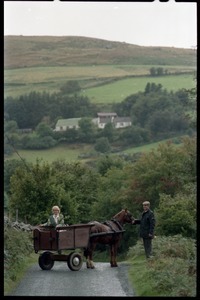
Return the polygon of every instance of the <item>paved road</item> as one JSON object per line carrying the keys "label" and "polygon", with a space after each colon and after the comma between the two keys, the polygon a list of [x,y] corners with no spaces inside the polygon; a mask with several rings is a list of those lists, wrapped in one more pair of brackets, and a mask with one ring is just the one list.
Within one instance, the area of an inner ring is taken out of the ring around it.
{"label": "paved road", "polygon": [[41,270],[38,264],[33,265],[26,273],[23,279],[15,290],[9,296],[81,296],[134,296],[134,292],[131,287],[128,280],[128,265],[124,263],[118,263],[118,268],[111,268],[109,263],[95,263],[95,269],[87,269],[84,261],[82,268],[78,271],[71,271],[68,267],[66,262],[62,262],[56,261],[53,267],[50,271]]}

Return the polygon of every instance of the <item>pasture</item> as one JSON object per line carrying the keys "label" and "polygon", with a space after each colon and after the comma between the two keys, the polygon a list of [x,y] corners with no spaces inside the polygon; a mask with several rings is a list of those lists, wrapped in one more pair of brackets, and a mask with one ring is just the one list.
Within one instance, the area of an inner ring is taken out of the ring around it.
{"label": "pasture", "polygon": [[101,104],[107,103],[108,104],[121,102],[129,95],[144,91],[147,83],[151,83],[162,84],[163,88],[169,91],[176,91],[182,88],[189,89],[193,88],[195,85],[195,83],[192,75],[186,74],[184,75],[173,75],[169,76],[151,77],[147,76],[141,77],[136,77],[127,79],[123,79],[103,86],[86,89],[82,94],[88,97],[92,103]]}
{"label": "pasture", "polygon": [[[5,159],[18,159],[22,158],[28,162],[35,163],[37,159],[50,163],[57,160],[63,160],[70,163],[77,161],[86,162],[94,158],[88,159],[83,159],[79,158],[79,155],[90,153],[95,153],[93,145],[83,144],[74,144],[68,145],[62,144],[50,149],[44,150],[18,150],[20,157],[19,157],[16,152]],[[125,153],[126,154],[134,154],[140,152],[149,152],[156,149],[160,143],[164,143],[171,139],[167,139],[157,142],[148,144],[141,146],[135,147],[131,147],[125,150],[120,152],[119,154]],[[180,146],[182,144],[172,144],[176,147]],[[116,156],[116,153],[112,153],[111,156]]]}
{"label": "pasture", "polygon": [[79,160],[78,155],[82,153],[86,153],[91,151],[91,146],[86,144],[80,144],[82,145],[76,144],[70,145],[66,145],[62,144],[64,145],[59,145],[53,148],[42,150],[18,150],[19,156],[15,152],[6,159],[20,159],[20,157],[24,159],[28,162],[35,163],[37,159],[51,163],[52,162],[58,160],[64,160],[67,162],[73,162]]}
{"label": "pasture", "polygon": [[77,80],[82,89],[82,94],[89,97],[90,101],[94,103],[108,103],[119,102],[129,95],[143,90],[148,82],[162,83],[163,87],[169,90],[176,90],[180,88],[190,88],[194,87],[194,74],[195,70],[194,67],[176,66],[164,66],[171,74],[178,73],[181,75],[175,75],[155,77],[149,77],[150,72],[149,71],[152,66],[148,65],[93,65],[89,66],[73,66],[37,67],[10,69],[4,70],[4,93],[5,97],[11,96],[16,97],[21,95],[28,94],[33,91],[37,92],[60,93],[60,87],[68,81],[73,80]]}

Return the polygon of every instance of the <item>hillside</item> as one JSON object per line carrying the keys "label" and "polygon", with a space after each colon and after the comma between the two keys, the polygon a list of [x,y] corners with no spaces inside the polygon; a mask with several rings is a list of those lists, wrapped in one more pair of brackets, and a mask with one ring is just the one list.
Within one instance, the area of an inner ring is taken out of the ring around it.
{"label": "hillside", "polygon": [[52,36],[4,36],[4,69],[15,69],[29,67],[71,66],[92,65],[116,65],[120,64],[143,65],[165,65],[188,66],[196,66],[196,56],[194,50],[190,49],[185,49],[170,47],[147,47],[120,42],[109,41],[105,40],[85,37],[71,36],[62,36],[58,37]]}

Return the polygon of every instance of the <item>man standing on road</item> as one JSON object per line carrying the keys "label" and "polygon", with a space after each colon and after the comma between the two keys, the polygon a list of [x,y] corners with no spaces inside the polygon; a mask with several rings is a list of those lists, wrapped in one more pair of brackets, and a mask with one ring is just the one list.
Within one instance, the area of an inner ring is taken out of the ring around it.
{"label": "man standing on road", "polygon": [[154,238],[154,234],[155,220],[154,214],[152,210],[150,210],[150,203],[149,201],[145,201],[144,203],[143,201],[143,212],[140,219],[134,219],[136,220],[132,221],[132,224],[140,224],[140,236],[143,240],[144,250],[145,248],[145,253],[147,258],[151,258],[152,254],[152,239]]}

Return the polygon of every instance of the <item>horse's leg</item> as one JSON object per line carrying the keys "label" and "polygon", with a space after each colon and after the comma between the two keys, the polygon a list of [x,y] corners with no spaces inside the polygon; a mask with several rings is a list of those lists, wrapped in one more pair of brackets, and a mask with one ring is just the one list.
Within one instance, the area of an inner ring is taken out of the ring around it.
{"label": "horse's leg", "polygon": [[89,248],[86,249],[84,253],[84,254],[86,258],[86,267],[89,268],[94,269],[95,267],[92,259],[92,255],[94,250],[96,246],[96,243],[92,244],[90,244]]}
{"label": "horse's leg", "polygon": [[91,251],[90,260],[90,268],[93,269],[95,268],[93,260],[92,252]]}
{"label": "horse's leg", "polygon": [[93,269],[95,268],[93,260],[93,253],[96,247],[96,242],[93,242],[91,245],[89,257],[90,261],[90,268]]}
{"label": "horse's leg", "polygon": [[111,267],[118,267],[117,260],[116,261],[117,255],[117,251],[119,242],[118,244],[118,242],[116,243],[111,245],[110,248],[110,261]]}
{"label": "horse's leg", "polygon": [[86,250],[85,248],[84,255],[86,259],[86,266],[87,268],[91,268],[90,261],[90,248],[87,248]]}
{"label": "horse's leg", "polygon": [[87,256],[86,261],[86,267],[89,268],[90,268],[90,261],[89,256]]}
{"label": "horse's leg", "polygon": [[114,249],[114,245],[112,243],[110,246],[110,263],[111,267],[114,267],[114,251],[113,253]]}
{"label": "horse's leg", "polygon": [[114,267],[118,267],[117,261],[116,258],[117,260],[117,255],[118,243],[117,243],[113,245],[113,265]]}

